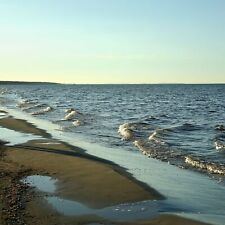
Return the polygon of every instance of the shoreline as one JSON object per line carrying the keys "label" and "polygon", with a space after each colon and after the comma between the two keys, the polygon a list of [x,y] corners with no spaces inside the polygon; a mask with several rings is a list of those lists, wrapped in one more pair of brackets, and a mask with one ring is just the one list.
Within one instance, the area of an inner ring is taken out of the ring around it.
{"label": "shoreline", "polygon": [[[46,139],[31,141],[23,145],[6,147],[3,163],[5,160],[10,164],[15,164],[24,169],[25,173],[19,172],[22,177],[31,174],[47,174],[58,177],[61,182],[59,195],[76,200],[80,198],[80,201],[85,202],[90,205],[94,206],[93,203],[96,203],[95,208],[112,205],[125,202],[133,202],[150,199],[161,199],[165,198],[162,196],[155,190],[143,183],[138,181],[129,173],[123,168],[111,162],[87,154],[80,149],[57,140],[52,139],[46,135]],[[79,178],[82,183],[82,187],[90,187],[84,192],[80,191],[78,196],[73,196],[75,191],[69,188],[73,184],[74,172],[71,173],[71,167],[69,170],[65,168],[65,165],[74,165],[75,160],[81,166],[89,164],[93,164],[92,167],[88,168],[85,174],[77,174],[75,178]],[[10,117],[6,122],[10,122],[5,125],[10,129],[30,133],[43,132],[42,133],[44,137],[45,132],[24,120],[18,120]],[[59,171],[55,166],[50,166],[43,162],[45,158],[47,162],[55,160],[56,164],[60,162],[62,164],[62,160],[65,160]],[[45,141],[53,142],[57,142],[60,144],[54,145],[55,144],[44,146],[40,143]],[[116,184],[120,185],[118,189],[114,190],[115,194],[114,196],[111,190],[112,186]],[[154,220],[146,222],[135,222],[135,224],[154,224]],[[204,224],[197,222],[191,222],[191,220],[183,219],[183,225],[187,220],[189,224]],[[172,219],[164,216],[162,220],[168,222]],[[30,189],[24,186],[24,192],[30,193]],[[94,194],[96,197],[91,204],[90,197]],[[55,216],[62,218],[63,216],[61,216],[49,209]],[[99,218],[92,218],[92,222],[101,221]],[[98,172],[90,176],[90,172],[93,172],[93,168]],[[118,195],[122,190],[126,191],[125,195]],[[104,190],[106,198],[102,198],[102,196],[97,196],[100,192],[104,197]],[[98,179],[93,182],[93,179],[96,179],[98,173],[100,174]],[[68,155],[62,154],[62,150],[68,153]],[[22,197],[27,196],[24,193],[20,193]],[[93,185],[98,192],[92,190]],[[99,204],[96,204],[97,201],[103,201]],[[16,181],[20,183],[21,178]],[[172,223],[164,223],[167,224],[175,224],[174,222]],[[112,177],[107,177],[109,173]],[[44,222],[48,225],[48,220]],[[85,180],[84,177],[90,177]],[[132,224],[130,223],[121,223],[124,224]],[[110,193],[112,197],[108,197]],[[82,224],[88,223],[84,221]],[[37,160],[42,160],[41,163]],[[0,125],[2,126],[0,119]],[[6,119],[4,119],[5,124]],[[71,177],[68,176],[69,173]]]}

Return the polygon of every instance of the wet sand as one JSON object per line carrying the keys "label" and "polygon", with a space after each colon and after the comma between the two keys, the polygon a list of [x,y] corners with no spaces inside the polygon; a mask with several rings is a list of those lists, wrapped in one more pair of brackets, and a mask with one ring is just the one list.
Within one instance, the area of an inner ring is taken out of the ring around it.
{"label": "wet sand", "polygon": [[[4,219],[4,214],[11,221],[13,221],[13,216],[19,220],[16,224],[24,224],[24,220],[28,224],[86,224],[96,222],[103,224],[107,224],[108,222],[94,216],[76,217],[70,217],[61,215],[46,205],[40,195],[38,196],[18,181],[24,176],[36,174],[53,176],[59,180],[57,192],[56,194],[62,198],[79,201],[93,208],[98,208],[115,205],[126,202],[135,202],[145,200],[155,200],[164,198],[157,191],[132,178],[124,169],[110,162],[93,157],[86,154],[78,148],[73,147],[59,141],[50,139],[49,134],[43,130],[39,129],[23,120],[18,120],[11,117],[0,119],[0,126],[14,130],[23,132],[36,134],[49,139],[31,141],[22,145],[10,147],[4,147],[4,153],[1,157],[0,167],[4,178],[7,182],[3,183],[1,187],[1,197],[3,205],[7,206],[9,201],[14,202],[12,210],[8,212],[3,210],[1,216],[3,222],[8,220]],[[167,225],[172,224],[184,224],[196,225],[201,223],[173,216],[162,216],[155,219],[148,221],[128,223],[119,223],[122,224],[163,224]],[[9,198],[5,198],[4,191],[10,191]],[[11,199],[20,199],[24,204],[18,206],[19,202]],[[10,189],[12,185],[16,187],[13,193]],[[109,224],[119,224],[112,221]]]}
{"label": "wet sand", "polygon": [[153,190],[148,190],[134,182],[128,178],[116,172],[112,166],[108,164],[84,158],[80,155],[77,157],[75,152],[70,149],[62,143],[58,145],[51,144],[47,145],[40,144],[42,141],[35,140],[26,144],[26,147],[20,146],[20,148],[14,147],[10,147],[7,155],[7,159],[31,169],[41,174],[47,174],[58,179],[59,181],[57,194],[62,198],[76,200],[80,201],[93,208],[99,208],[119,204],[125,202],[133,202],[154,199],[158,199],[162,196]]}
{"label": "wet sand", "polygon": [[28,123],[24,120],[18,119],[16,119],[12,117],[8,117],[0,119],[0,126],[13,130],[20,132],[27,133],[35,134],[36,135],[46,137],[50,137],[50,134],[49,134],[44,130],[38,128],[32,124]]}

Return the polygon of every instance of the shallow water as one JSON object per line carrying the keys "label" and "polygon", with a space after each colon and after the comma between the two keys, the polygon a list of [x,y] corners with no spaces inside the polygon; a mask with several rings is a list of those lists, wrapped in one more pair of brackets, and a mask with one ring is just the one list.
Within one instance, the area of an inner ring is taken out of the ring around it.
{"label": "shallow water", "polygon": [[28,184],[29,186],[37,188],[39,191],[49,193],[54,193],[56,191],[56,187],[57,179],[51,178],[53,177],[37,175],[31,175],[33,176],[29,176],[23,179],[22,178],[22,182]]}
{"label": "shallow water", "polygon": [[148,219],[158,214],[165,212],[175,213],[184,212],[193,212],[189,210],[191,209],[186,209],[171,205],[167,200],[153,201],[145,201],[130,203],[125,203],[109,207],[98,209],[91,208],[79,202],[75,201],[68,200],[61,198],[56,195],[57,185],[56,185],[58,181],[48,176],[32,175],[34,176],[29,176],[23,179],[22,182],[29,185],[31,187],[33,187],[42,192],[51,194],[51,196],[44,197],[45,200],[47,200],[48,204],[58,212],[67,216],[77,216],[92,215],[96,215],[102,218],[115,221],[132,221],[142,219]]}
{"label": "shallow water", "polygon": [[110,207],[99,209],[93,209],[86,206],[78,202],[74,201],[66,200],[56,197],[47,197],[46,199],[51,206],[59,212],[65,215],[70,216],[96,215],[102,218],[115,221],[133,221],[142,219],[148,219],[153,217],[164,212],[171,213],[185,212],[185,209],[181,209],[173,206],[167,203],[167,201],[147,201],[132,203],[126,203]]}
{"label": "shallow water", "polygon": [[27,134],[19,132],[5,128],[4,128],[0,126],[0,140],[2,140],[8,142],[7,145],[10,146],[21,144],[25,143],[31,140],[38,139],[42,139],[42,137],[35,135],[31,134]]}

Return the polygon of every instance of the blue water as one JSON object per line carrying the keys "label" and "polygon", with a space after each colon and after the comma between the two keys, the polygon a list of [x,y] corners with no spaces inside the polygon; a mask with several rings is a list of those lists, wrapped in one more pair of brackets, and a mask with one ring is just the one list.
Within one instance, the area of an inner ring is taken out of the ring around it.
{"label": "blue water", "polygon": [[[137,151],[138,148],[148,156],[187,168],[195,167],[206,172],[222,174],[225,172],[225,85],[9,85],[5,86],[1,86],[1,104],[11,108],[16,108],[37,117],[51,121],[60,124],[61,129],[65,132],[81,133],[93,142],[101,142],[104,146],[114,147],[118,146],[126,150]],[[69,120],[62,120],[70,113],[65,113],[65,110],[72,108],[78,112]],[[184,163],[187,156],[192,158]],[[132,144],[136,141],[136,147]],[[120,133],[117,132],[120,126]],[[197,164],[192,163],[193,159]]]}

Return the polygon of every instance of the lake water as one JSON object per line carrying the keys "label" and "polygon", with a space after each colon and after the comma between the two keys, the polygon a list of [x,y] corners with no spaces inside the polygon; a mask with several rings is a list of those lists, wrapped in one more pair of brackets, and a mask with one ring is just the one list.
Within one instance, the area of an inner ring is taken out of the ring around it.
{"label": "lake water", "polygon": [[[56,85],[52,84],[36,85],[0,85],[0,106],[8,111],[16,117],[24,118],[49,131],[54,137],[86,149],[88,153],[115,162],[124,167],[139,180],[146,183],[155,188],[167,198],[166,204],[169,204],[168,213],[175,207],[174,213],[179,214],[182,210],[182,216],[194,218],[215,224],[224,224],[225,218],[225,188],[224,184],[225,160],[225,85]],[[159,202],[160,208],[166,203]],[[201,173],[194,172],[197,168]]]}

